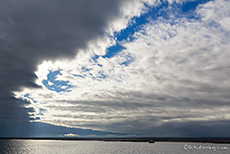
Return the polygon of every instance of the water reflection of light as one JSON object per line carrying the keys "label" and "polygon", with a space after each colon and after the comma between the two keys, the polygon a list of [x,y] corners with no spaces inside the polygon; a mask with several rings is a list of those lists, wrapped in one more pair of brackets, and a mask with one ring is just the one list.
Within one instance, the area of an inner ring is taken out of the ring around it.
{"label": "water reflection of light", "polygon": [[32,148],[31,144],[32,142],[29,143],[29,141],[19,140],[0,140],[0,153],[3,154],[27,154],[32,153],[30,154],[34,153],[34,148]]}

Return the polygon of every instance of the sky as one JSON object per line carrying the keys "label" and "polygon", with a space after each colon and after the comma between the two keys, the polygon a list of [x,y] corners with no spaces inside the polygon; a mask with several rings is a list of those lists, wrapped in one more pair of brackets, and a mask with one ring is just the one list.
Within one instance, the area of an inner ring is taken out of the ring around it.
{"label": "sky", "polygon": [[230,0],[224,0],[87,0],[38,0],[0,0],[0,137],[129,137],[230,137],[230,77]]}

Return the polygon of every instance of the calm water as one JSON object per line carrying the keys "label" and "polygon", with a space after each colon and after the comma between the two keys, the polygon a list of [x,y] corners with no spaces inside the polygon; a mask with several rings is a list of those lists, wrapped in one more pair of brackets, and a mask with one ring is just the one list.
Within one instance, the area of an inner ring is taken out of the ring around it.
{"label": "calm water", "polygon": [[191,143],[157,143],[151,144],[147,143],[123,142],[111,142],[89,141],[68,141],[38,140],[0,140],[0,154],[213,154],[230,154],[230,145],[226,144],[208,144],[200,143],[202,144],[196,143],[197,144]]}

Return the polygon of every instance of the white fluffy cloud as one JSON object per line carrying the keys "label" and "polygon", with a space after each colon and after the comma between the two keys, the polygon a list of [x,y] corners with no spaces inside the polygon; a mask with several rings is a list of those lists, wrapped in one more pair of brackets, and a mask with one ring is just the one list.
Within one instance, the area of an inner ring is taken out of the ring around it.
{"label": "white fluffy cloud", "polygon": [[[170,12],[171,18],[166,20],[161,18],[155,20],[151,20],[133,35],[133,41],[125,41],[121,44],[126,48],[112,58],[107,58],[99,57],[96,61],[91,58],[92,52],[84,53],[77,55],[75,60],[67,61],[45,62],[39,66],[37,73],[39,79],[37,82],[42,85],[41,81],[47,79],[47,74],[51,71],[60,70],[61,74],[57,76],[56,80],[67,81],[72,85],[71,91],[58,93],[47,89],[43,84],[43,89],[27,89],[16,93],[17,97],[21,97],[28,93],[32,99],[31,103],[38,112],[32,116],[38,116],[42,119],[36,121],[71,127],[75,127],[88,128],[111,131],[132,132],[141,133],[145,132],[150,133],[152,129],[172,122],[210,121],[223,120],[230,120],[229,110],[230,72],[230,36],[229,21],[230,13],[229,9],[230,5],[229,1],[221,0],[209,2],[200,6],[195,10],[200,19],[188,19],[184,17],[177,18],[173,16],[174,12]],[[120,19],[122,25],[112,26],[110,28],[117,31],[126,27],[132,16],[139,16],[144,9],[142,3],[136,3],[135,7],[130,8],[125,17]],[[109,46],[113,40],[106,37],[101,40],[108,39],[102,46],[101,50]],[[96,43],[92,43],[89,48],[98,50]],[[137,124],[142,125],[142,128],[137,128]],[[99,54],[102,51],[92,51]],[[38,110],[43,108],[43,112]],[[151,1],[145,1],[150,4]]]}

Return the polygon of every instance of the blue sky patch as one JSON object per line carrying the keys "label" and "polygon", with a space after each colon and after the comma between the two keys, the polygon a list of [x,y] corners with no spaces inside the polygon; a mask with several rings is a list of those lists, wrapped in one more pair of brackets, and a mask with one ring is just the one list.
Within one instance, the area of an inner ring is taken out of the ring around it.
{"label": "blue sky patch", "polygon": [[[148,11],[140,16],[141,17],[134,17],[130,20],[133,21],[124,29],[119,32],[115,32],[114,34],[114,38],[116,38],[116,44],[108,48],[107,49],[107,53],[103,56],[101,57],[106,58],[111,58],[120,52],[125,49],[121,44],[122,41],[133,41],[134,37],[133,36],[135,32],[139,31],[142,27],[144,25],[148,23],[149,23],[149,19],[153,20],[157,20],[159,17],[162,18],[166,19],[166,20],[171,18],[169,12],[171,11],[175,11],[173,12],[179,11],[179,13],[177,16],[178,18],[183,17],[189,18],[192,19],[198,19],[194,11],[199,4],[202,4],[207,2],[211,0],[207,0],[191,1],[184,2],[180,4],[176,3],[174,3],[171,5],[166,1],[161,0],[158,6],[150,6],[146,5],[146,7]],[[95,55],[91,58],[95,61],[101,56]],[[133,61],[128,61],[123,64],[127,65]]]}
{"label": "blue sky patch", "polygon": [[[43,116],[45,111],[47,110],[45,109],[39,108],[39,113],[36,114],[39,116]],[[31,96],[30,98],[30,93],[29,95],[28,93],[23,96],[23,97],[27,98],[34,102],[35,103],[37,103],[37,101],[35,101]],[[34,117],[37,119],[40,119],[40,117]],[[35,120],[36,119],[31,119],[31,120]]]}
{"label": "blue sky patch", "polygon": [[71,74],[76,77],[84,78],[84,76],[77,74]]}
{"label": "blue sky patch", "polygon": [[98,78],[103,79],[105,79],[107,77],[102,70],[101,72],[100,70]]}
{"label": "blue sky patch", "polygon": [[112,57],[124,49],[126,49],[118,43],[117,44],[108,48],[107,51],[106,55],[102,56],[104,58],[111,58]]}
{"label": "blue sky patch", "polygon": [[[127,66],[134,61],[135,61],[135,57],[129,53],[127,53],[123,56],[127,59],[125,61],[120,64],[120,65],[124,65]],[[121,56],[122,56],[122,55],[121,54]]]}
{"label": "blue sky patch", "polygon": [[37,103],[37,101],[36,101],[32,98],[31,98],[29,94],[25,94],[24,97],[29,99],[33,101],[35,103]]}
{"label": "blue sky patch", "polygon": [[209,2],[207,1],[212,1],[210,0],[199,0],[195,1],[191,1],[187,2],[182,5],[182,12],[185,12],[183,13],[190,11],[194,11],[197,7],[199,4],[203,4]]}
{"label": "blue sky patch", "polygon": [[42,83],[50,90],[58,92],[69,92],[70,90],[71,87],[72,89],[72,85],[69,84],[69,81],[65,81],[57,80],[56,81],[57,75],[62,75],[60,71],[61,70],[56,70],[58,71],[52,71],[54,72],[50,71],[50,72],[47,76],[47,80],[43,80]]}

